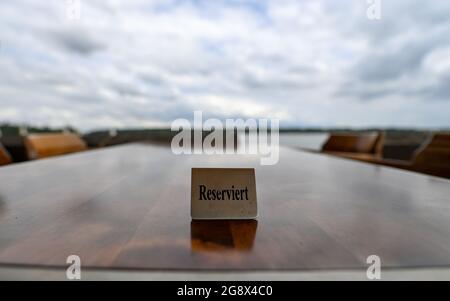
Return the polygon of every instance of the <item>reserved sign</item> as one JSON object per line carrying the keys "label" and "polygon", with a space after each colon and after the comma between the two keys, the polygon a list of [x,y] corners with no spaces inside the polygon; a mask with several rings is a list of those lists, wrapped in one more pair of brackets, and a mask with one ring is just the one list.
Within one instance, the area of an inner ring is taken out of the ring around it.
{"label": "reserved sign", "polygon": [[255,170],[251,168],[192,168],[191,195],[191,215],[193,219],[255,219],[257,215],[256,185],[255,176]]}

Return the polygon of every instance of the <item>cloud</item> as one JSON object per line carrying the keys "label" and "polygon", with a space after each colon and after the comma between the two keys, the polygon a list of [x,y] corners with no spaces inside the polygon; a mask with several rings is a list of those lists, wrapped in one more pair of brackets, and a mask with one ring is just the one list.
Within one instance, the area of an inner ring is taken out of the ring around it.
{"label": "cloud", "polygon": [[387,126],[450,127],[450,77],[449,44],[446,37],[450,35],[449,2],[437,0],[425,1],[413,0],[382,1],[382,20],[373,22],[366,18],[367,1],[228,0],[210,1],[142,0],[126,1],[82,0],[81,20],[67,20],[64,1],[44,1],[19,0],[1,2],[0,10],[0,122],[8,121],[57,126],[69,124],[83,130],[110,127],[166,126],[176,118],[191,118],[194,110],[203,109],[204,116],[221,118],[236,117],[278,117],[282,125],[297,126]]}
{"label": "cloud", "polygon": [[90,36],[88,32],[81,32],[78,30],[69,30],[61,31],[63,30],[59,30],[49,33],[50,38],[59,46],[63,47],[67,51],[82,55],[89,55],[95,52],[106,48],[106,46]]}

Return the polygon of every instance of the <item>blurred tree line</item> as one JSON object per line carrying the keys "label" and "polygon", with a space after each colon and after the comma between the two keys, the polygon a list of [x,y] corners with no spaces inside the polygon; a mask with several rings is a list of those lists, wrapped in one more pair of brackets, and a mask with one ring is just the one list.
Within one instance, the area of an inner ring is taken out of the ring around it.
{"label": "blurred tree line", "polygon": [[24,125],[20,125],[5,123],[0,124],[0,136],[18,136],[23,135],[27,133],[48,133],[67,132],[78,133],[77,129],[70,126],[62,128],[40,127]]}

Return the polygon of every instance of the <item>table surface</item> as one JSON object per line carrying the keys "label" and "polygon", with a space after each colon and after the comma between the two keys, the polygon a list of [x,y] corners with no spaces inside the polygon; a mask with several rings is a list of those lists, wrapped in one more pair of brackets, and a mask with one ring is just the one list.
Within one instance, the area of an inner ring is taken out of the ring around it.
{"label": "table surface", "polygon": [[[279,164],[272,166],[260,166],[258,157],[249,155],[210,156],[206,155],[175,156],[168,147],[145,144],[130,144],[0,168],[0,265],[18,265],[48,267],[67,267],[66,258],[72,254],[80,256],[83,267],[119,269],[180,270],[305,270],[356,269],[367,267],[366,258],[372,254],[380,256],[383,267],[398,268],[429,267],[450,267],[450,181],[443,179],[316,154],[281,148]],[[255,221],[190,221],[190,177],[192,167],[254,167],[256,172],[259,218]]]}

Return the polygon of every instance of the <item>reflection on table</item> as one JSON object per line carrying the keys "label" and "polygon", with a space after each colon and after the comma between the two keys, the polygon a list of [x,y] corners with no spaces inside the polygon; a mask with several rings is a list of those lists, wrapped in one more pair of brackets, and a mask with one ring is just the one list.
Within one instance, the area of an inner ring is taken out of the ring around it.
{"label": "reflection on table", "polygon": [[258,223],[256,220],[237,220],[223,221],[219,220],[209,221],[204,220],[200,221],[191,221],[191,246],[192,250],[201,252],[230,250],[247,251],[252,249],[256,234]]}

